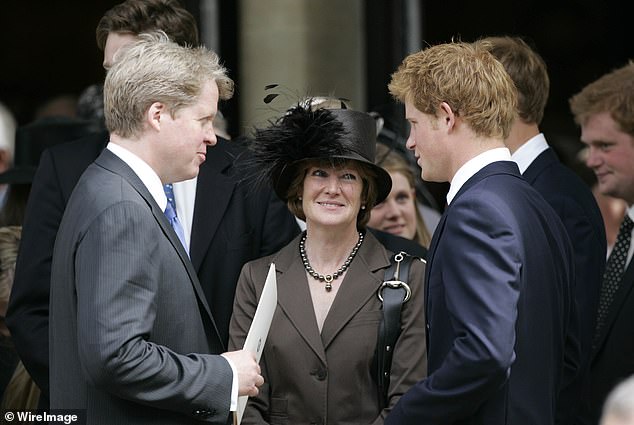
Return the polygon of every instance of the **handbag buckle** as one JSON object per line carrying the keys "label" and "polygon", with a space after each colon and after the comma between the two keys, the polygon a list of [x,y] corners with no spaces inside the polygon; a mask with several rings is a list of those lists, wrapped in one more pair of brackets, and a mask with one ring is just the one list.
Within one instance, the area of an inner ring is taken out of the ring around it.
{"label": "handbag buckle", "polygon": [[398,280],[391,280],[387,281],[384,281],[377,291],[377,295],[381,302],[383,302],[383,298],[382,294],[384,287],[388,287],[392,289],[396,289],[403,288],[405,291],[405,295],[403,303],[407,302],[411,296],[411,290],[408,284],[402,281]]}

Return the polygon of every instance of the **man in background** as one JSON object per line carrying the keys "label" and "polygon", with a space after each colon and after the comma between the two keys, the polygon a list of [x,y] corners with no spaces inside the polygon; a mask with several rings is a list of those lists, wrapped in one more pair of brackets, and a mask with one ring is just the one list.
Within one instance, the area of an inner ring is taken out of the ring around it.
{"label": "man in background", "polygon": [[570,99],[570,106],[576,122],[581,126],[581,140],[587,147],[586,165],[595,172],[601,194],[624,200],[628,206],[613,248],[608,258],[600,292],[597,320],[593,335],[589,379],[576,422],[585,425],[598,423],[602,406],[608,393],[622,380],[634,373],[634,339],[632,329],[634,321],[634,268],[632,261],[634,246],[631,242],[634,216],[634,62],[630,63],[607,74],[589,84]]}
{"label": "man in background", "polygon": [[576,312],[573,316],[574,322],[570,325],[573,352],[568,353],[564,371],[565,380],[557,407],[559,424],[571,424],[575,412],[579,405],[582,389],[587,379],[601,282],[605,266],[606,242],[605,231],[601,213],[590,189],[576,174],[561,163],[539,128],[547,101],[550,84],[545,61],[519,37],[488,37],[475,42],[490,52],[501,62],[513,81],[518,93],[518,103],[515,120],[505,143],[524,178],[538,191],[555,211],[564,225],[573,247],[575,257],[575,286],[574,293]]}

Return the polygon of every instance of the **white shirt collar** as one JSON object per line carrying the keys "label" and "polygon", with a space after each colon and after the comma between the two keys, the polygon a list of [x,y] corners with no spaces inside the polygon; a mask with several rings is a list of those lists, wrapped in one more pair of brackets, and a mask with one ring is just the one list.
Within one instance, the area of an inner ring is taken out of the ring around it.
{"label": "white shirt collar", "polygon": [[122,146],[112,142],[109,142],[106,148],[123,161],[132,169],[146,187],[154,199],[161,210],[164,211],[167,205],[167,200],[161,180],[154,170],[144,161],[136,155]]}
{"label": "white shirt collar", "polygon": [[461,166],[455,174],[450,184],[450,188],[446,198],[448,206],[450,204],[463,185],[474,175],[484,167],[494,162],[503,161],[511,161],[511,156],[508,148],[502,147],[504,148],[495,148],[482,153],[471,159]]}
{"label": "white shirt collar", "polygon": [[512,160],[517,163],[521,174],[523,174],[536,158],[544,151],[549,148],[543,133],[539,133],[539,134],[530,139],[517,149],[511,156]]}

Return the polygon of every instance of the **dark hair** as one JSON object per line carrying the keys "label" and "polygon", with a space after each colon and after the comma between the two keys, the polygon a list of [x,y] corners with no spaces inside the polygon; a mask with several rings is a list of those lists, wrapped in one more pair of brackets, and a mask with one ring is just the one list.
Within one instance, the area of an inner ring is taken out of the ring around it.
{"label": "dark hair", "polygon": [[361,196],[361,202],[365,209],[361,209],[357,215],[357,229],[364,229],[369,221],[372,207],[376,203],[377,195],[376,175],[371,168],[358,161],[352,160],[336,160],[321,159],[317,160],[306,160],[296,167],[296,173],[287,191],[287,205],[291,213],[302,220],[306,219],[300,198],[303,191],[303,183],[308,169],[313,166],[344,167],[352,167],[360,174],[363,184]]}
{"label": "dark hair", "polygon": [[545,60],[521,38],[505,36],[503,37],[490,37],[478,40],[475,44],[484,48],[500,61],[512,79],[518,92],[518,114],[525,123],[541,124],[548,98],[550,83]]}
{"label": "dark hair", "polygon": [[103,52],[109,32],[120,32],[137,34],[159,30],[164,31],[171,40],[182,46],[199,46],[199,36],[196,21],[192,14],[182,7],[177,0],[128,0],[109,9],[100,20],[96,29],[96,40],[98,46]]}

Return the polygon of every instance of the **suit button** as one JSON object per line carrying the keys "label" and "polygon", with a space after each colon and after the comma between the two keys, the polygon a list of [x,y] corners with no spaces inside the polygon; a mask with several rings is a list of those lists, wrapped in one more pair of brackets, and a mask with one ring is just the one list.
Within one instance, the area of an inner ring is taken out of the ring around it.
{"label": "suit button", "polygon": [[194,410],[193,413],[195,416],[199,416],[203,418],[207,418],[215,414],[215,409],[210,410],[198,409],[196,410]]}
{"label": "suit button", "polygon": [[326,378],[327,374],[327,371],[324,369],[319,369],[316,375],[318,380],[322,381]]}

